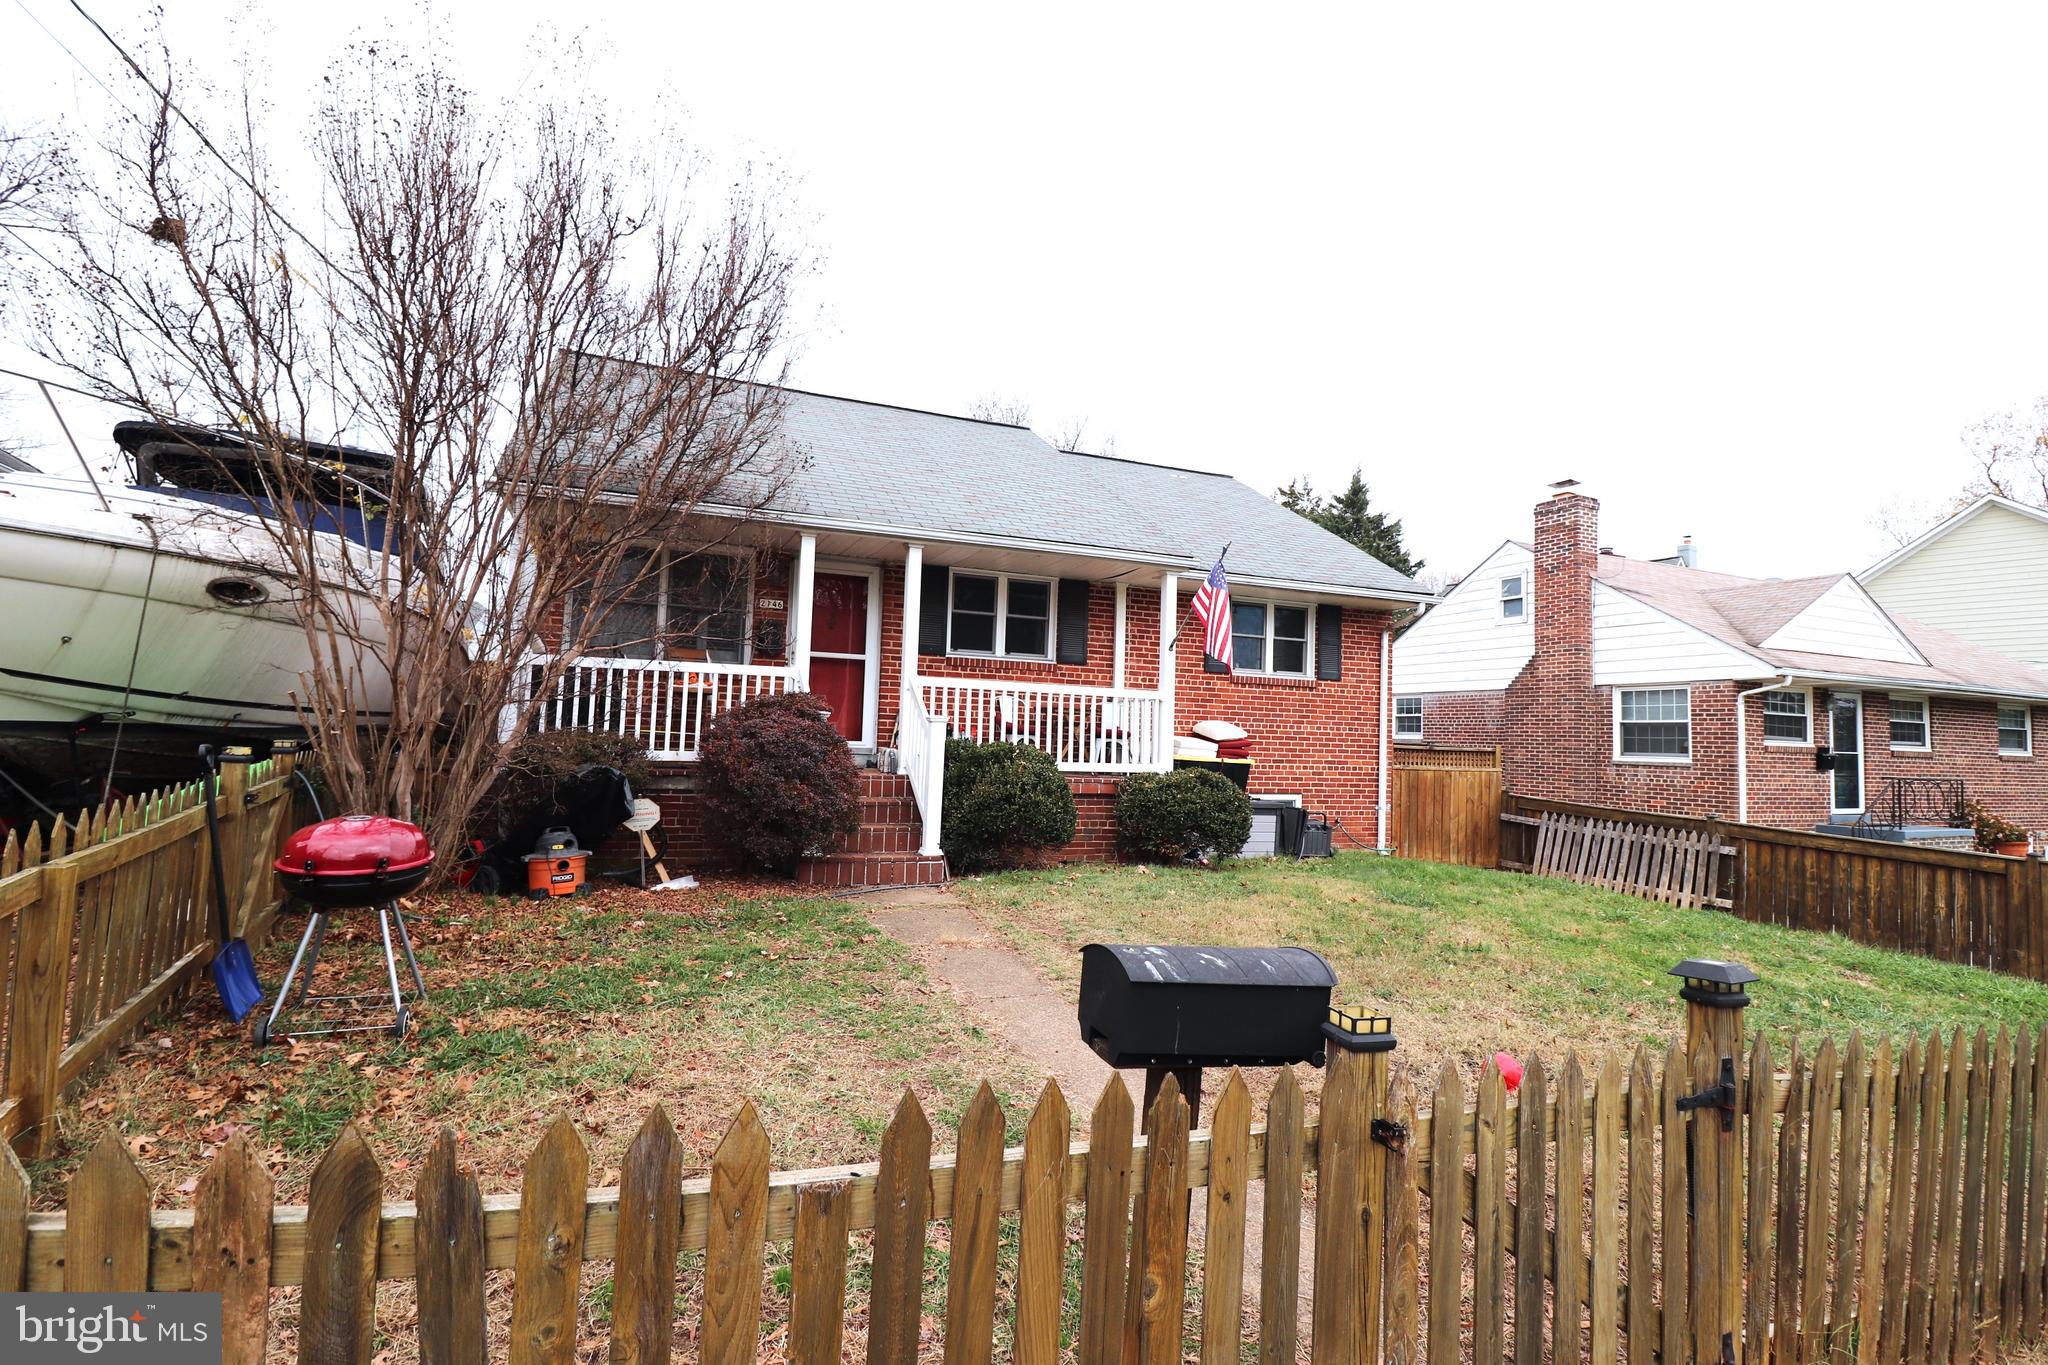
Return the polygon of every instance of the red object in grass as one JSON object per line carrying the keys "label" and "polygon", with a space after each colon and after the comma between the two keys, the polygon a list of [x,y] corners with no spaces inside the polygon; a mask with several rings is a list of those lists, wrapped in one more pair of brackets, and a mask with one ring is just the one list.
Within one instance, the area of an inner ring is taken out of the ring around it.
{"label": "red object in grass", "polygon": [[1504,1083],[1507,1093],[1512,1094],[1517,1091],[1524,1075],[1524,1069],[1521,1063],[1511,1055],[1504,1051],[1496,1051],[1493,1060]]}

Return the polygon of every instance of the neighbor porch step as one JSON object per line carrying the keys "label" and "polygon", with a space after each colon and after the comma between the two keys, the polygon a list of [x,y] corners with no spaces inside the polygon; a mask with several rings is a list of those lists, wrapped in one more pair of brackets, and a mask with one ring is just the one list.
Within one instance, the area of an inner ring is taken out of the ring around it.
{"label": "neighbor porch step", "polygon": [[835,850],[840,853],[869,854],[914,854],[918,852],[922,837],[922,824],[914,820],[864,823]]}
{"label": "neighbor porch step", "polygon": [[943,884],[949,877],[944,856],[925,857],[912,853],[842,853],[824,857],[807,859],[799,865],[797,879],[800,884],[824,888],[847,889],[888,886],[934,886]]}

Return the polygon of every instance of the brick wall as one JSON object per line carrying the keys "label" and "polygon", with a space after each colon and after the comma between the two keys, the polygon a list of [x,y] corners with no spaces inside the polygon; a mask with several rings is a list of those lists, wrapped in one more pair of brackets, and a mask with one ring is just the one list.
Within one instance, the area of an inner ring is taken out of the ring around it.
{"label": "brick wall", "polygon": [[1413,741],[1428,745],[1487,747],[1501,745],[1505,740],[1504,692],[1428,694],[1423,697],[1423,734]]}

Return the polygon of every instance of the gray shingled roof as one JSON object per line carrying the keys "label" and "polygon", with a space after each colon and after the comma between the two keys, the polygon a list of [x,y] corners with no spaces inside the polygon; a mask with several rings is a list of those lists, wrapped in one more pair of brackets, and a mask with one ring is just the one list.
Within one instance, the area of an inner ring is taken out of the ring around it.
{"label": "gray shingled roof", "polygon": [[1060,450],[1023,427],[785,389],[781,427],[790,451],[803,458],[765,510],[785,521],[931,537],[1004,537],[1205,571],[1226,541],[1231,576],[1296,581],[1340,592],[1428,596],[1415,581],[1231,477]]}
{"label": "gray shingled roof", "polygon": [[1893,622],[1926,660],[1926,665],[1766,648],[1761,643],[1848,574],[1775,581],[1760,580],[1602,554],[1597,567],[1598,580],[1757,658],[1774,669],[1802,675],[1829,675],[1947,690],[1981,690],[2048,698],[2048,674],[1924,624],[1890,613]]}

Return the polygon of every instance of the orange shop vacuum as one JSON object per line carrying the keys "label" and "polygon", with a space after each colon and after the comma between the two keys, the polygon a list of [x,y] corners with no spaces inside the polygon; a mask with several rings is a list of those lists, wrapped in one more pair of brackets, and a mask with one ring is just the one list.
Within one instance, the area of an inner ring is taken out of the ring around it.
{"label": "orange shop vacuum", "polygon": [[525,856],[528,899],[539,901],[553,897],[572,896],[586,891],[588,853],[580,847],[574,833],[566,827],[554,827],[545,831],[537,842],[533,852]]}

